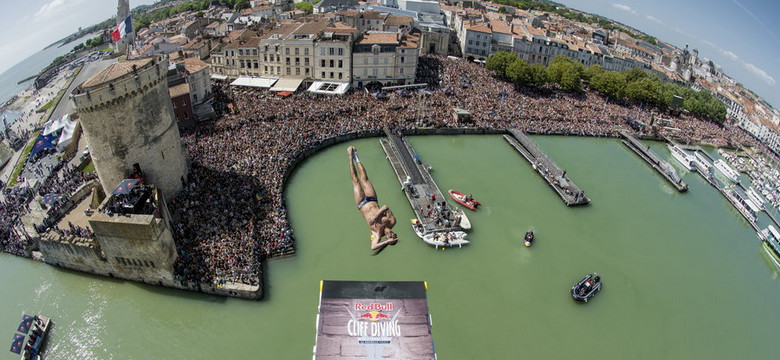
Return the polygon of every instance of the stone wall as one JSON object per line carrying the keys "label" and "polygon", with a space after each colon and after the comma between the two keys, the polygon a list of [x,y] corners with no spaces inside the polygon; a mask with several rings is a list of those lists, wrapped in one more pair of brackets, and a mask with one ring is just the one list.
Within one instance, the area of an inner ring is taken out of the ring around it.
{"label": "stone wall", "polygon": [[104,257],[102,257],[99,245],[94,239],[86,239],[73,236],[62,236],[53,232],[46,233],[38,240],[39,250],[43,256],[44,262],[61,267],[100,275],[109,276],[111,270]]}

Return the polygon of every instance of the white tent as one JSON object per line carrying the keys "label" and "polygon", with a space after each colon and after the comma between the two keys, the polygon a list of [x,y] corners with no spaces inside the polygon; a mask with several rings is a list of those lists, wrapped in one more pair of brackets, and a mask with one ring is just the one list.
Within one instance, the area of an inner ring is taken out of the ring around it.
{"label": "white tent", "polygon": [[45,124],[45,128],[42,134],[46,136],[51,134],[61,129],[66,126],[66,124],[69,120],[69,114],[66,114],[61,117],[57,119],[51,120]]}
{"label": "white tent", "polygon": [[219,80],[226,80],[228,77],[225,75],[213,73],[213,74],[210,75],[211,80],[212,79]]}
{"label": "white tent", "polygon": [[233,86],[258,87],[261,88],[269,88],[279,79],[277,78],[253,77],[240,76],[230,84]]}
{"label": "white tent", "polygon": [[67,146],[71,143],[75,130],[77,123],[78,122],[74,121],[66,120],[65,124],[62,128],[62,131],[60,135],[59,140],[56,146],[58,151],[59,152],[63,152]]}
{"label": "white tent", "polygon": [[349,87],[349,83],[341,82],[330,82],[316,81],[309,87],[308,91],[314,93],[318,94],[341,95],[345,93]]}
{"label": "white tent", "polygon": [[286,91],[295,92],[303,81],[303,79],[291,79],[283,78],[276,82],[276,84],[269,91]]}

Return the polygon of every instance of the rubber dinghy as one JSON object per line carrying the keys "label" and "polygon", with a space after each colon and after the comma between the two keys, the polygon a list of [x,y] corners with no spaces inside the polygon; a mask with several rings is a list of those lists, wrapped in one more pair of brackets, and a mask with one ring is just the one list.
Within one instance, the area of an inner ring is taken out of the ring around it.
{"label": "rubber dinghy", "polygon": [[463,206],[471,210],[476,210],[481,204],[480,202],[472,198],[471,195],[467,195],[455,190],[450,189],[448,192],[451,198]]}
{"label": "rubber dinghy", "polygon": [[600,275],[594,273],[586,275],[586,276],[571,288],[571,294],[574,300],[588,303],[587,302],[598,292],[599,292],[602,286]]}

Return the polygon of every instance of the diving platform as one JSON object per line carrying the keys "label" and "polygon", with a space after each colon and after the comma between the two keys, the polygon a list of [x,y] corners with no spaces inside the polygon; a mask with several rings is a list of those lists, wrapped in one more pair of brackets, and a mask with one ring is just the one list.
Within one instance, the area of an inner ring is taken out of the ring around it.
{"label": "diving platform", "polygon": [[463,210],[450,207],[445,196],[430,175],[429,166],[421,162],[409,143],[399,135],[386,130],[387,137],[380,139],[380,143],[397,177],[399,183],[415,214],[416,219],[413,219],[413,228],[418,236],[427,243],[439,247],[460,246],[467,243],[465,230],[471,229],[470,223]]}
{"label": "diving platform", "polygon": [[504,135],[504,139],[513,147],[531,164],[534,169],[555,191],[561,198],[567,206],[586,205],[591,201],[579,187],[566,177],[566,172],[563,170],[540,149],[523,131],[516,129],[508,129],[510,134]]}
{"label": "diving platform", "polygon": [[684,192],[688,190],[688,186],[679,176],[671,165],[666,161],[662,159],[641,142],[626,131],[624,130],[619,131],[623,137],[622,143],[643,159],[655,170],[660,174],[673,186],[680,192]]}

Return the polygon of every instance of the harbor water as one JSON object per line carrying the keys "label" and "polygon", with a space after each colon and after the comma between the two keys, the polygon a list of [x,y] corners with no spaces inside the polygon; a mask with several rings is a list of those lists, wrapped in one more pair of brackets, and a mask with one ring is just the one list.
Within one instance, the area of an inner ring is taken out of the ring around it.
{"label": "harbor water", "polygon": [[[293,257],[270,261],[265,267],[266,300],[258,302],[219,298],[82,274],[3,254],[0,258],[1,303],[0,338],[10,342],[21,315],[41,313],[56,321],[47,345],[48,359],[205,359],[222,358],[311,359],[320,280],[427,280],[433,336],[439,359],[775,359],[780,348],[775,335],[780,324],[778,271],[764,253],[754,231],[725,198],[696,173],[682,174],[691,190],[679,194],[662,177],[617,140],[568,137],[532,137],[593,200],[589,206],[569,208],[500,136],[418,136],[408,139],[443,191],[451,188],[471,194],[484,205],[477,212],[468,212],[473,227],[469,236],[471,244],[461,249],[436,250],[416,238],[410,226],[411,210],[376,138],[359,140],[330,147],[303,162],[293,174],[285,193],[299,252]],[[355,145],[377,191],[380,203],[389,205],[398,220],[399,243],[372,257],[367,226],[354,205],[345,148]],[[569,293],[571,286],[588,272],[601,273],[604,289],[587,304],[574,303]],[[528,228],[536,231],[535,245],[526,249],[521,240]],[[652,143],[652,150],[674,163],[664,144]],[[11,352],[0,352],[0,359],[17,359]]]}

